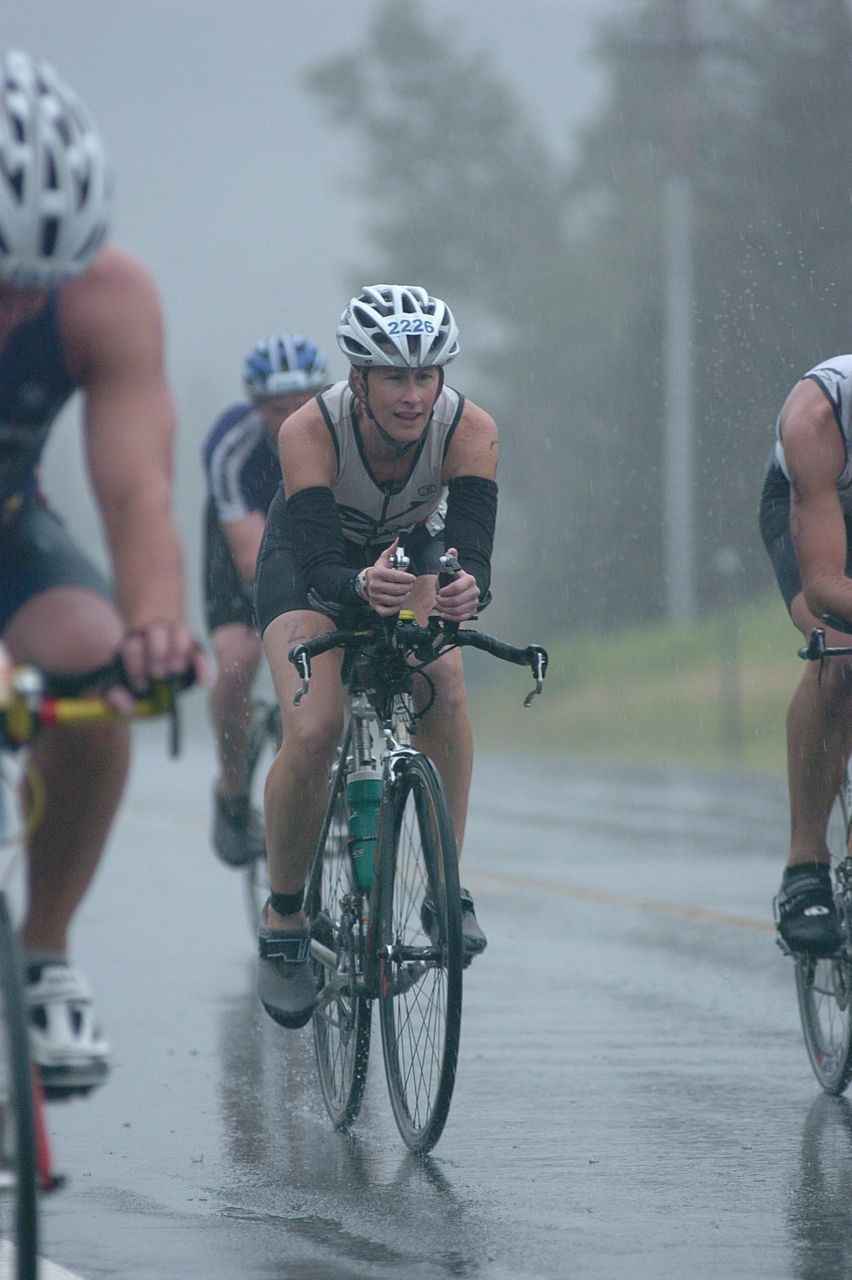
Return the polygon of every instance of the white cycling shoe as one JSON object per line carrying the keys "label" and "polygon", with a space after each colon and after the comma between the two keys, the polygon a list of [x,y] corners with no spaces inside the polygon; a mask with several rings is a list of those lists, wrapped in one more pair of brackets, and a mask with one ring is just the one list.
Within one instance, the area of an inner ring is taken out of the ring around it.
{"label": "white cycling shoe", "polygon": [[25,971],[25,995],[32,1058],[38,1068],[47,1099],[57,1099],[86,1094],[103,1082],[108,1073],[111,1048],[95,1022],[91,993],[85,981],[77,971],[63,961],[51,961],[27,967]]}

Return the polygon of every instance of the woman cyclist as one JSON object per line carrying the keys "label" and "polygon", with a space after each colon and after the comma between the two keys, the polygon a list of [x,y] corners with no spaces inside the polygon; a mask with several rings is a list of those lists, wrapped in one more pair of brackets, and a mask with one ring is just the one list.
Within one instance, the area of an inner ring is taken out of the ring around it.
{"label": "woman cyclist", "polygon": [[[267,847],[271,892],[259,930],[259,996],[268,1014],[281,1025],[298,1028],[310,1019],[315,996],[308,958],[309,940],[303,906],[304,883],[323,814],[328,773],[340,733],[344,708],[337,655],[328,654],[316,659],[310,697],[293,706],[300,680],[286,656],[294,645],[331,628],[331,620],[309,602],[308,592],[343,607],[362,601],[382,617],[411,608],[423,622],[430,613],[457,623],[472,618],[487,600],[497,503],[497,431],[493,418],[444,382],[444,367],[459,353],[458,328],[448,305],[419,286],[377,285],[364,288],[346,307],[337,330],[337,341],[350,363],[349,378],[333,385],[289,418],[278,435],[284,490],[272,501],[258,563],[254,603],[283,718],[285,743],[270,768],[265,797]],[[446,654],[431,667],[435,700],[418,724],[418,744],[438,767],[446,790],[459,848],[464,834],[473,752],[461,657],[457,651]],[[464,946],[470,957],[487,945],[468,892],[462,891]],[[462,570],[450,584],[437,590],[438,559],[446,551],[456,553]],[[392,554],[400,544],[411,561],[407,569],[393,567]]]}

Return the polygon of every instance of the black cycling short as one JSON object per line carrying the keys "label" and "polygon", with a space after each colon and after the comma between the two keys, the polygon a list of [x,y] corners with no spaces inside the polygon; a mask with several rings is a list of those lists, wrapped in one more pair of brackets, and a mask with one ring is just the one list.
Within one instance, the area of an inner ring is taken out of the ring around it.
{"label": "black cycling short", "polygon": [[[793,600],[802,590],[799,568],[790,528],[790,484],[780,467],[772,459],[767,471],[760,502],[759,522],[763,540],[772,563],[777,581],[788,610]],[[852,577],[852,512],[844,508],[847,542],[846,574]]]}
{"label": "black cycling short", "polygon": [[241,579],[218,518],[215,504],[211,497],[206,505],[203,553],[203,591],[207,629],[209,633],[220,627],[231,624],[240,623],[252,628],[256,626],[252,595],[252,585]]}
{"label": "black cycling short", "polygon": [[[283,613],[311,609],[306,588],[285,528],[285,500],[283,491],[279,491],[271,504],[258,558],[255,586],[255,609],[261,634],[272,620]],[[417,575],[436,574],[440,571],[439,557],[445,553],[443,530],[433,535],[423,526],[419,526],[399,539],[410,561],[410,571]],[[383,548],[391,543],[363,545],[345,541],[346,560],[353,572],[374,564]]]}
{"label": "black cycling short", "polygon": [[113,595],[104,576],[80,550],[70,536],[62,519],[47,507],[42,498],[33,496],[26,498],[14,514],[0,521],[0,635],[4,631],[18,609],[32,598],[51,588],[68,586],[88,589],[114,604]]}

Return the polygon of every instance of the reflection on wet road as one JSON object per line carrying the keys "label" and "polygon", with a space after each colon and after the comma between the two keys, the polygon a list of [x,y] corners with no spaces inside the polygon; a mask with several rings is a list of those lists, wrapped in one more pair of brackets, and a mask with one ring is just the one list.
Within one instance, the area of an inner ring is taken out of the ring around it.
{"label": "reflection on wet road", "polygon": [[782,782],[674,774],[609,774],[563,765],[480,759],[462,880],[474,891],[490,949],[467,973],[459,1079],[445,1134],[430,1159],[406,1156],[389,1112],[377,1033],[362,1116],[348,1137],[331,1133],[315,1081],[310,1030],[287,1034],[265,1018],[255,1001],[253,951],[237,876],[216,863],[206,844],[211,763],[200,749],[172,766],[144,743],[130,802],[78,931],[78,948],[115,1049],[115,1075],[98,1096],[50,1112],[56,1163],[70,1175],[70,1188],[45,1204],[45,1253],[82,1276],[131,1280],[350,1280],[451,1277],[608,1280],[695,1276],[726,1280],[840,1280],[852,1274],[852,1120],[847,1102],[819,1098],[799,1034],[791,971],[772,941],[770,906],[783,859],[787,808]]}

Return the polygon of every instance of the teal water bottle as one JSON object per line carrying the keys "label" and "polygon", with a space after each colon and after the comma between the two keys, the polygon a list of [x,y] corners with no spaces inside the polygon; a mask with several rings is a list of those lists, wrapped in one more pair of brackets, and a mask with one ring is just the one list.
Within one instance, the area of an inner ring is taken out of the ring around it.
{"label": "teal water bottle", "polygon": [[350,811],[349,826],[349,845],[353,860],[356,883],[359,888],[369,890],[372,884],[374,858],[382,785],[381,772],[374,768],[362,768],[349,774],[346,785],[347,799]]}

